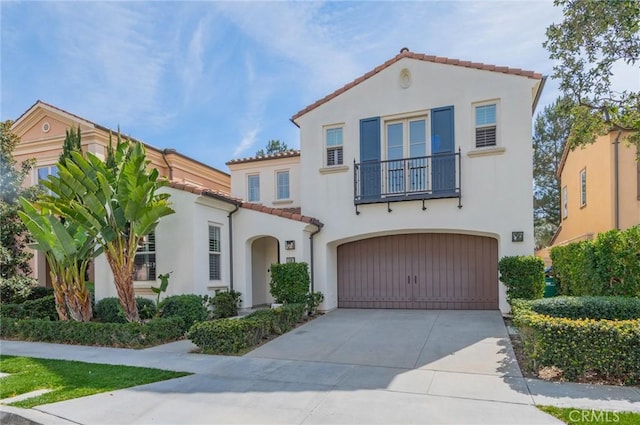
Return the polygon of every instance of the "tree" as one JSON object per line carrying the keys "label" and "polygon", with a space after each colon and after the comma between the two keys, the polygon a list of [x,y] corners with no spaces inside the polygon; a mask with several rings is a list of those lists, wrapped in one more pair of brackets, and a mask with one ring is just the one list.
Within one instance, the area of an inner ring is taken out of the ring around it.
{"label": "tree", "polygon": [[81,131],[79,125],[76,130],[73,128],[66,130],[65,139],[63,143],[63,150],[59,157],[59,162],[64,164],[66,160],[71,157],[71,152],[81,152]]}
{"label": "tree", "polygon": [[76,222],[59,217],[46,206],[58,201],[53,197],[48,196],[37,202],[38,208],[24,198],[20,199],[22,207],[18,214],[29,230],[36,242],[32,247],[44,254],[50,267],[52,284],[56,303],[56,309],[60,320],[68,320],[67,311],[73,320],[85,322],[90,321],[93,315],[92,310],[91,295],[86,285],[86,270],[91,260],[101,253],[101,249],[97,244],[95,238],[91,236],[91,232]]}
{"label": "tree", "polygon": [[36,284],[35,280],[27,276],[32,272],[29,262],[33,255],[27,248],[28,236],[28,231],[17,215],[20,208],[18,201],[20,196],[30,199],[34,199],[38,192],[38,187],[23,188],[23,183],[33,167],[34,160],[25,161],[18,167],[13,155],[15,148],[20,141],[19,137],[11,131],[12,121],[0,122],[0,280],[3,284],[25,287],[29,287]]}
{"label": "tree", "polygon": [[[118,134],[117,146],[109,151],[109,157],[104,161],[89,152],[85,156],[78,152],[73,152],[65,164],[59,164],[58,177],[51,176],[44,184],[54,195],[39,203],[40,210],[49,211],[77,227],[69,228],[68,234],[85,230],[89,238],[94,238],[105,254],[114,276],[114,282],[126,320],[133,322],[140,322],[133,285],[134,262],[137,249],[143,238],[154,230],[161,217],[174,213],[168,204],[169,194],[156,193],[167,181],[159,179],[158,169],[148,170],[145,150],[142,144],[123,141]],[[66,247],[67,252],[73,252],[72,248]]]}
{"label": "tree", "polygon": [[285,143],[278,140],[270,140],[267,144],[264,149],[261,149],[256,152],[256,156],[263,156],[270,155],[276,153],[283,152],[287,152],[289,149]]}
{"label": "tree", "polygon": [[572,148],[595,141],[597,135],[605,134],[611,130],[625,130],[632,131],[628,140],[640,146],[640,92],[631,90],[615,91],[612,87],[613,65],[620,62],[633,66],[640,58],[640,0],[555,0],[553,4],[563,8],[564,20],[559,24],[553,24],[546,29],[547,40],[543,45],[549,51],[551,60],[557,61],[552,77],[560,80],[560,88],[574,104],[568,111],[572,122],[572,127],[568,142]]}
{"label": "tree", "polygon": [[573,105],[565,98],[559,98],[552,104],[547,106],[537,117],[535,121],[533,142],[534,154],[534,219],[536,242],[537,247],[546,247],[560,223],[560,178],[558,174],[561,159],[564,148],[571,126],[571,122],[566,112]]}

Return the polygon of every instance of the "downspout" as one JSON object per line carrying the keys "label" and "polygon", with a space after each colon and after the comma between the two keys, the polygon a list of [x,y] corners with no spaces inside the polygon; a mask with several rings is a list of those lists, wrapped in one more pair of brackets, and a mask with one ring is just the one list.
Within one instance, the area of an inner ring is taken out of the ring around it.
{"label": "downspout", "polygon": [[615,229],[620,230],[620,216],[619,193],[619,138],[621,133],[620,129],[614,141],[614,209]]}
{"label": "downspout", "polygon": [[162,150],[162,157],[169,170],[169,181],[173,181],[173,168],[169,163],[166,158],[167,153],[168,154],[172,154],[176,152],[176,151],[177,150],[173,149],[166,148]]}
{"label": "downspout", "polygon": [[230,280],[229,287],[230,291],[233,290],[234,277],[233,256],[233,224],[232,215],[239,210],[240,206],[239,204],[235,204],[235,209],[231,211],[228,215],[229,227],[229,248],[230,270],[229,268],[230,276]]}
{"label": "downspout", "polygon": [[311,233],[309,237],[310,241],[310,291],[314,293],[314,243],[313,238],[316,234],[320,232],[322,228],[322,223],[313,223],[317,226],[317,230]]}

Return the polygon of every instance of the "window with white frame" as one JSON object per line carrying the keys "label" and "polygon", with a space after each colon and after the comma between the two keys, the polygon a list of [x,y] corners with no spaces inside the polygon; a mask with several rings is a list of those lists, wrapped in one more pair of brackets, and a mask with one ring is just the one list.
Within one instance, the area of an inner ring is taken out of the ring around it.
{"label": "window with white frame", "polygon": [[277,191],[277,200],[285,200],[290,199],[289,173],[288,169],[287,171],[280,171],[276,173]]}
{"label": "window with white frame", "polygon": [[562,210],[563,218],[567,218],[568,216],[568,201],[567,186],[562,187]]}
{"label": "window with white frame", "polygon": [[496,146],[497,142],[497,103],[492,103],[490,104],[475,105],[475,144],[477,148]]}
{"label": "window with white frame", "polygon": [[134,262],[134,275],[133,280],[138,281],[156,281],[156,248],[155,233],[153,230],[151,233],[143,237],[137,249]]}
{"label": "window with white frame", "polygon": [[213,225],[209,225],[209,280],[221,280],[221,236],[220,227]]}
{"label": "window with white frame", "polygon": [[[58,174],[58,169],[56,165],[49,165],[51,166],[46,166],[38,167],[37,170],[37,181],[38,185],[41,181],[45,180],[48,180],[49,176],[57,176]],[[47,194],[51,194],[51,193],[48,189],[46,190]]]}
{"label": "window with white frame", "polygon": [[586,168],[585,168],[580,171],[580,206],[582,207],[586,206],[587,200],[587,181]]}
{"label": "window with white frame", "polygon": [[248,189],[248,202],[260,202],[260,180],[258,174],[254,174],[252,175],[248,175],[247,179]]}
{"label": "window with white frame", "polygon": [[325,130],[326,161],[326,167],[336,166],[343,164],[343,127],[332,127]]}
{"label": "window with white frame", "polygon": [[[427,187],[427,156],[430,150],[427,141],[427,116],[422,116],[385,122],[385,128],[387,169],[385,183],[387,192],[424,191]],[[405,168],[405,158],[408,161]]]}

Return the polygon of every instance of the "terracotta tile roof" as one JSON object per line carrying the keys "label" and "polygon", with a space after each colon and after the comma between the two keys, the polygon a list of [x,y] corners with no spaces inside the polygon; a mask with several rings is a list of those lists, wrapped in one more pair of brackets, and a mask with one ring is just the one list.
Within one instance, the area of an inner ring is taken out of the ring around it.
{"label": "terracotta tile roof", "polygon": [[313,224],[319,227],[323,227],[323,223],[322,223],[317,219],[309,216],[305,216],[300,213],[298,208],[274,208],[255,203],[243,202],[241,206],[243,208],[249,209],[269,214],[302,222],[304,223]]}
{"label": "terracotta tile roof", "polygon": [[336,97],[385,69],[404,58],[407,58],[436,63],[458,66],[469,68],[489,71],[525,77],[533,79],[542,79],[542,74],[517,68],[512,68],[481,63],[428,55],[411,52],[406,49],[402,49],[402,51],[396,56],[330,94],[308,106],[295,114],[291,119],[293,121],[332,99]]}
{"label": "terracotta tile roof", "polygon": [[267,160],[285,158],[296,157],[300,156],[300,150],[289,150],[284,152],[279,152],[268,155],[243,158],[233,159],[227,162],[226,165],[244,163]]}
{"label": "terracotta tile roof", "polygon": [[189,184],[172,181],[166,186],[173,188],[193,193],[197,195],[212,197],[237,206],[244,208],[289,219],[315,225],[323,228],[323,224],[317,219],[312,217],[301,215],[301,208],[272,208],[260,204],[245,202],[238,198],[233,197],[229,194]]}

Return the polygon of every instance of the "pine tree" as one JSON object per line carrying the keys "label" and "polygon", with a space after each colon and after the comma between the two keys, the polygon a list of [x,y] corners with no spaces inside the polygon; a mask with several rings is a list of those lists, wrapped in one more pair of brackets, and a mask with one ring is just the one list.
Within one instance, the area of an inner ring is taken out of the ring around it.
{"label": "pine tree", "polygon": [[71,152],[81,152],[81,131],[79,126],[75,129],[72,127],[66,131],[65,139],[63,145],[63,150],[59,157],[59,162],[64,165],[66,160],[67,159],[71,158]]}

